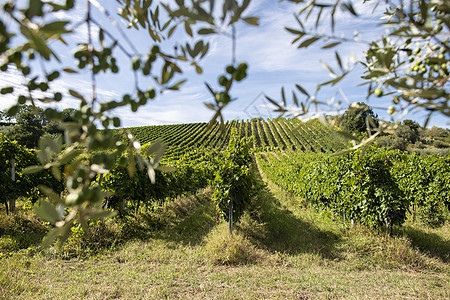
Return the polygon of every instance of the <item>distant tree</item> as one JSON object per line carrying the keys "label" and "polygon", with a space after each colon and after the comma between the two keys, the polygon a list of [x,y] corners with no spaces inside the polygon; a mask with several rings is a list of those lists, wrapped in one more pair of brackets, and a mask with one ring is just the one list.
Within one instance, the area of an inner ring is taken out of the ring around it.
{"label": "distant tree", "polygon": [[9,139],[16,140],[19,144],[28,148],[36,148],[40,137],[45,134],[53,135],[63,135],[64,131],[61,125],[61,122],[75,122],[74,114],[75,114],[77,110],[73,108],[64,109],[61,113],[62,120],[60,121],[51,120],[46,117],[46,111],[40,107],[28,105],[25,105],[20,107],[15,117],[10,117],[6,111],[0,111],[0,120],[7,126],[2,131]]}
{"label": "distant tree", "polygon": [[395,131],[395,136],[404,140],[409,143],[416,143],[420,138],[420,131],[419,133],[420,126],[418,123],[411,120],[405,120],[402,125],[398,126],[396,130]]}
{"label": "distant tree", "polygon": [[405,125],[411,128],[412,129],[419,131],[419,130],[421,127],[419,123],[415,121],[407,119],[403,121],[403,125]]}
{"label": "distant tree", "polygon": [[38,144],[39,139],[45,132],[43,127],[44,123],[43,116],[43,108],[28,106],[21,106],[15,117],[15,124],[11,127],[7,133],[7,137],[18,142],[18,144],[28,148],[36,148]]}
{"label": "distant tree", "polygon": [[399,125],[395,131],[395,136],[398,138],[402,139],[408,143],[414,143],[418,141],[419,139],[419,133],[413,129],[406,125]]}
{"label": "distant tree", "polygon": [[12,123],[13,123],[13,117],[8,115],[6,112],[2,111],[0,111],[0,124],[3,125],[8,125]]}
{"label": "distant tree", "polygon": [[370,135],[372,133],[373,129],[378,127],[379,123],[378,117],[368,105],[362,102],[358,102],[352,104],[345,112],[342,117],[340,125],[345,130],[354,133],[363,133],[369,131]]}
{"label": "distant tree", "polygon": [[441,137],[445,137],[449,135],[448,130],[448,129],[446,130],[442,128],[434,126],[433,127],[426,131],[426,136],[433,137],[431,138]]}

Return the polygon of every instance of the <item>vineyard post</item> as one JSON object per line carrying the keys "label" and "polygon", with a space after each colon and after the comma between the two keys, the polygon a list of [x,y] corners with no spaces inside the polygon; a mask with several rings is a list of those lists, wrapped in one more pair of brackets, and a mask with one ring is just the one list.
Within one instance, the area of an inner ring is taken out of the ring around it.
{"label": "vineyard post", "polygon": [[101,173],[99,174],[98,185],[101,186],[102,181],[104,173]]}
{"label": "vineyard post", "polygon": [[232,237],[233,225],[233,201],[234,200],[230,199],[229,210],[229,228],[230,234]]}
{"label": "vineyard post", "polygon": [[[15,158],[12,158],[10,162],[11,164],[11,179],[14,183],[15,181]],[[14,212],[15,210],[15,199],[13,195],[12,198],[8,201],[10,202],[9,209],[10,212]]]}

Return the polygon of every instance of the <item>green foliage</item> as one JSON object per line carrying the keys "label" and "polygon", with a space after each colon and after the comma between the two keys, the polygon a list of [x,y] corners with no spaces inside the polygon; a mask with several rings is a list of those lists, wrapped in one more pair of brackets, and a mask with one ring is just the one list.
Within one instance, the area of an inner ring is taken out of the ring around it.
{"label": "green foliage", "polygon": [[[154,183],[149,181],[147,171],[142,170],[138,170],[131,176],[127,167],[119,163],[102,179],[102,188],[106,190],[115,193],[107,198],[106,203],[109,207],[121,211],[122,201],[124,206],[136,211],[142,206],[148,210],[156,203],[163,203],[166,199],[175,197],[187,193],[191,193],[207,186],[209,180],[213,178],[215,163],[215,159],[213,153],[208,150],[200,148],[194,151],[188,152],[175,160],[167,162],[167,165],[160,167],[161,170],[156,170],[155,179]],[[151,144],[146,144],[141,147],[145,150],[149,148]]]}
{"label": "green foliage", "polygon": [[[219,10],[217,1],[199,1],[187,6],[180,1],[128,1],[119,1],[119,16],[129,28],[144,29],[152,45],[145,51],[139,51],[123,30],[120,22],[113,21],[112,27],[100,23],[99,13],[109,20],[113,19],[99,1],[87,1],[84,12],[86,17],[80,22],[70,18],[60,19],[58,15],[69,16],[76,8],[74,0],[59,2],[35,0],[17,6],[14,1],[4,2],[0,24],[0,54],[2,58],[1,71],[6,72],[13,68],[23,75],[23,90],[10,85],[2,88],[0,93],[17,95],[17,104],[8,109],[8,114],[14,117],[23,105],[45,103],[54,104],[67,99],[68,95],[79,102],[79,108],[73,115],[73,121],[62,124],[66,149],[62,152],[62,144],[46,136],[38,144],[41,167],[29,168],[29,172],[45,169],[52,172],[54,178],[64,180],[68,196],[60,198],[56,190],[46,190],[45,195],[52,200],[45,217],[54,216],[56,211],[68,209],[72,211],[55,223],[56,229],[50,232],[50,238],[67,233],[77,217],[82,227],[90,217],[97,218],[108,215],[94,208],[106,196],[99,187],[91,184],[98,174],[113,170],[118,159],[128,150],[128,171],[130,176],[147,166],[149,176],[152,181],[160,160],[149,159],[140,155],[140,145],[129,132],[125,133],[127,144],[119,140],[110,127],[120,127],[120,118],[111,116],[115,108],[127,106],[134,111],[161,92],[168,90],[178,90],[186,80],[180,77],[186,66],[195,68],[197,73],[203,73],[199,63],[209,52],[209,43],[201,37],[219,33],[230,38],[235,46],[237,23],[258,25],[258,17],[245,15],[251,1],[223,1]],[[378,40],[370,42],[364,65],[366,71],[365,78],[369,84],[368,95],[393,93],[393,103],[407,102],[406,106],[399,106],[398,110],[424,106],[430,113],[438,111],[448,117],[448,90],[445,85],[448,77],[448,21],[446,17],[449,7],[447,1],[415,1],[407,6],[382,8],[388,19],[379,25],[391,29]],[[322,23],[320,17],[331,17],[331,33],[335,28],[334,17],[339,7],[352,16],[358,15],[350,1],[327,4],[291,0],[302,5],[296,17],[301,28],[288,30],[297,36],[294,43],[299,42],[300,48],[309,47],[323,39],[330,40],[323,48],[332,48],[347,40],[306,31],[301,19],[317,15],[316,30]],[[214,98],[207,106],[214,111],[213,120],[223,120],[222,110],[234,100],[231,89],[234,83],[243,80],[247,74],[247,64],[237,62],[233,49],[231,61],[225,63],[224,72],[217,74],[219,88],[206,84],[207,88]],[[135,79],[128,93],[107,101],[98,98],[97,83],[99,76],[116,74],[123,65],[119,60],[129,65]],[[52,82],[64,74],[64,80],[70,81],[70,75],[80,73],[90,74],[92,90],[89,97],[71,87],[61,91],[52,90]],[[264,127],[266,137],[270,130],[279,146],[287,148],[294,147],[296,138],[291,139],[276,123]],[[334,78],[318,86],[317,93],[324,85],[335,85],[349,73],[352,68],[343,63],[337,51],[335,55],[339,68],[337,72],[324,63]],[[296,85],[297,90],[307,98],[301,104],[293,93],[293,102],[304,110],[300,115],[306,114],[311,104],[319,104],[317,95],[312,95],[300,85]],[[61,41],[69,47],[65,53],[73,53],[74,66],[70,68],[61,63],[61,53],[54,45],[53,41]],[[306,144],[297,136],[297,140],[307,149],[326,151],[318,138]],[[64,121],[67,117],[57,109],[47,108],[46,115],[51,120]],[[81,26],[87,28],[88,39],[72,32]],[[29,131],[20,134],[33,133],[25,139],[35,145],[37,132]],[[186,32],[184,36],[174,35],[175,30],[181,28]],[[282,88],[283,107],[287,107],[285,93]],[[145,86],[137,80],[143,76],[147,78]],[[162,153],[164,147],[160,145],[154,152]],[[69,34],[75,41],[64,43]],[[177,47],[172,48],[171,38],[176,40]],[[102,154],[98,153],[112,148],[116,150]],[[93,29],[98,29],[98,36],[93,35]],[[405,61],[411,59],[413,66]]]}
{"label": "green foliage", "polygon": [[354,133],[360,133],[369,132],[370,135],[374,129],[378,127],[378,119],[371,107],[367,106],[365,103],[360,102],[354,103],[345,111],[340,124],[344,130]]}
{"label": "green foliage", "polygon": [[250,140],[247,138],[240,138],[237,133],[237,129],[232,129],[231,136],[227,149],[220,156],[217,161],[218,165],[215,174],[214,180],[211,181],[214,191],[212,199],[216,203],[217,211],[222,217],[228,221],[230,220],[230,205],[233,216],[232,217],[233,222],[238,221],[240,217],[248,206],[252,198],[257,193],[257,183],[255,178],[251,171],[252,158],[249,145]]}
{"label": "green foliage", "polygon": [[282,155],[264,157],[260,155],[258,161],[270,179],[282,188],[291,193],[305,198],[307,202],[320,209],[325,209],[330,211],[346,220],[353,220],[372,227],[379,227],[384,225],[401,224],[405,221],[408,210],[418,215],[421,220],[433,226],[441,225],[448,217],[448,213],[450,185],[449,181],[450,175],[448,158],[440,158],[435,156],[425,157],[420,157],[395,150],[380,149],[376,147],[369,147],[368,149],[360,150],[341,156],[327,156],[323,154],[297,154],[290,157],[279,159]]}
{"label": "green foliage", "polygon": [[[34,0],[18,6],[13,0],[2,4],[4,13],[0,19],[0,38],[1,72],[15,69],[23,75],[23,88],[17,90],[15,85],[2,87],[1,94],[17,94],[17,103],[7,110],[9,116],[16,116],[23,105],[30,104],[35,108],[40,103],[54,104],[67,100],[69,96],[79,102],[79,107],[68,119],[66,114],[54,108],[46,108],[45,115],[48,119],[60,122],[64,133],[65,152],[61,152],[63,143],[54,142],[49,136],[44,136],[43,142],[36,143],[39,132],[19,130],[17,137],[22,136],[28,147],[39,146],[39,161],[43,167],[28,168],[29,173],[44,169],[50,170],[57,179],[63,179],[67,193],[61,198],[55,190],[46,189],[44,193],[50,201],[38,213],[56,226],[49,234],[46,244],[51,243],[56,236],[66,236],[76,218],[86,231],[87,219],[108,216],[97,207],[105,195],[98,186],[90,184],[100,173],[106,173],[114,168],[116,159],[125,157],[128,162],[128,169],[130,177],[139,169],[147,168],[150,180],[154,182],[154,175],[160,159],[148,159],[140,154],[140,145],[129,132],[125,133],[127,141],[124,145],[109,127],[121,127],[120,118],[111,116],[111,112],[118,107],[127,106],[134,111],[161,92],[168,90],[178,90],[187,79],[180,78],[185,66],[194,67],[197,73],[203,73],[200,62],[208,53],[210,44],[201,38],[207,34],[224,34],[236,40],[235,25],[240,22],[256,26],[259,18],[246,15],[249,0],[239,4],[225,1],[219,17],[215,12],[215,4],[212,0],[208,12],[200,5],[185,6],[183,1],[170,2],[164,1],[119,1],[119,18],[134,29],[144,29],[152,46],[143,51],[139,51],[124,31],[122,22],[117,22],[102,5],[99,1],[87,1],[84,12],[86,17],[80,22],[72,18],[60,18],[57,14],[68,16],[77,8],[74,0],[58,1],[48,1]],[[118,73],[124,63],[129,65],[134,75],[134,84],[130,86],[130,91],[114,99],[104,101],[98,97],[97,82],[100,76]],[[218,92],[209,89],[215,96],[214,119],[222,119],[222,109],[233,100],[231,89],[232,81],[240,81],[246,77],[247,64],[234,64],[236,58],[233,52],[232,63],[227,64],[225,78],[229,84]],[[88,73],[91,79],[91,92],[88,96],[72,87],[61,91],[54,90],[52,82],[64,74],[64,80],[71,81],[70,76],[81,72]],[[54,46],[53,41],[61,41],[66,47],[63,53],[73,53],[74,66],[70,69],[62,59],[61,51]],[[186,31],[185,39],[176,37],[177,47],[172,47],[173,43],[160,43],[175,38],[174,31],[181,26]],[[87,27],[87,36],[72,33],[83,26]],[[100,15],[111,21],[112,27],[100,22]],[[153,151],[162,155],[164,147],[160,145]],[[146,76],[150,81],[145,80],[145,88],[138,80]],[[62,215],[56,212],[70,210],[70,214]],[[93,35],[94,30],[98,30],[98,36]],[[69,36],[71,43],[64,41]],[[114,151],[104,152],[112,147]],[[128,156],[122,156],[128,150]]]}
{"label": "green foliage", "polygon": [[392,169],[392,173],[401,190],[404,191],[405,199],[411,203],[411,211],[414,217],[416,214],[423,222],[432,226],[438,226],[443,224],[448,216],[450,205],[450,157],[421,156],[402,154],[398,156]]}
{"label": "green foliage", "polygon": [[440,137],[448,137],[450,134],[450,130],[448,129],[444,129],[439,127],[433,126],[433,127],[425,131],[426,136],[433,137],[433,138]]}
{"label": "green foliage", "polygon": [[[0,193],[0,203],[7,203],[8,200],[14,200],[19,197],[31,198],[32,202],[36,202],[40,194],[38,187],[40,185],[45,185],[52,188],[56,191],[61,192],[62,188],[61,182],[57,180],[47,171],[42,171],[37,173],[31,174],[24,172],[25,169],[38,163],[36,151],[27,149],[19,145],[16,141],[12,141],[0,133],[0,189],[3,193]],[[11,173],[12,166],[10,161],[15,160],[15,181],[12,180]]]}
{"label": "green foliage", "polygon": [[400,224],[405,220],[408,203],[404,202],[403,196],[401,191],[392,179],[388,167],[391,158],[385,153],[377,153],[372,150],[364,154],[360,150],[344,156],[326,158],[320,163],[311,164],[305,171],[306,175],[300,187],[303,196],[316,206],[320,208],[326,208],[348,220],[354,220],[371,227],[379,227],[385,224],[390,210],[394,210],[395,214],[389,222]]}
{"label": "green foliage", "polygon": [[402,125],[399,125],[397,129],[395,131],[395,136],[399,138],[403,139],[409,143],[415,143],[420,139],[420,135],[419,131],[420,127],[416,122],[409,120],[405,120]]}
{"label": "green foliage", "polygon": [[16,121],[14,125],[8,130],[7,136],[11,139],[17,141],[21,145],[31,149],[32,148],[36,148],[38,143],[39,138],[45,133],[43,127],[44,123],[43,116],[43,109],[39,108],[34,108],[31,106],[22,106],[19,110],[15,117]]}
{"label": "green foliage", "polygon": [[[9,116],[7,110],[0,113],[0,118],[4,120],[6,126],[4,129],[5,134],[9,139],[17,141],[21,145],[30,149],[37,148],[40,137],[46,134],[55,138],[64,134],[64,131],[61,122],[74,122],[75,109],[71,108],[66,109],[59,113],[51,109],[44,109],[40,107],[31,105],[23,105],[18,108],[17,113],[13,116]],[[53,120],[55,114],[61,117],[60,121]]]}

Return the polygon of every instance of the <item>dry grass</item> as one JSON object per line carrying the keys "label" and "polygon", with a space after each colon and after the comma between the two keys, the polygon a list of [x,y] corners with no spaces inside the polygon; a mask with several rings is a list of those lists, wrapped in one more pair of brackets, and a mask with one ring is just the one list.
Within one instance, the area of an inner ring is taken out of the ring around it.
{"label": "dry grass", "polygon": [[250,240],[237,230],[234,230],[232,237],[229,232],[228,224],[222,223],[211,231],[209,235],[206,237],[204,245],[204,251],[206,259],[213,264],[218,265],[241,265],[257,263],[263,261],[265,256],[263,251],[256,248],[250,241]]}

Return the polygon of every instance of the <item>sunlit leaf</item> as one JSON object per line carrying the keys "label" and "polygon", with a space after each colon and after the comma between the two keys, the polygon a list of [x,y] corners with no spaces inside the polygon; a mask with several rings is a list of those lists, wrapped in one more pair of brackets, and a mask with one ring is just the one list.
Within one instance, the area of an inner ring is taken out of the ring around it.
{"label": "sunlit leaf", "polygon": [[60,170],[58,165],[52,165],[51,169],[52,173],[56,180],[60,181],[61,179],[61,170]]}
{"label": "sunlit leaf", "polygon": [[333,70],[329,65],[322,61],[319,63],[321,63],[323,67],[329,71],[332,75],[336,76],[336,74]]}
{"label": "sunlit leaf", "polygon": [[217,107],[210,103],[204,103],[204,105],[208,108],[212,110],[215,110],[216,108]]}
{"label": "sunlit leaf", "polygon": [[259,18],[257,17],[249,17],[245,18],[242,18],[243,21],[250,25],[257,26],[259,25]]}
{"label": "sunlit leaf", "polygon": [[56,209],[53,205],[46,201],[42,199],[39,201],[39,205],[34,207],[36,214],[40,216],[43,220],[50,222],[52,224],[54,224],[61,219]]}
{"label": "sunlit leaf", "polygon": [[320,37],[313,37],[303,41],[298,47],[299,48],[305,48],[309,46],[320,39]]}
{"label": "sunlit leaf", "polygon": [[155,172],[153,168],[154,167],[148,166],[147,170],[148,176],[152,184],[156,183],[155,182]]}
{"label": "sunlit leaf", "polygon": [[116,215],[117,213],[113,211],[102,210],[100,211],[93,211],[89,212],[89,217],[92,219],[97,220],[106,218],[110,218]]}
{"label": "sunlit leaf", "polygon": [[25,168],[22,172],[22,173],[26,175],[27,174],[31,174],[36,173],[45,169],[44,168],[43,166],[39,166],[35,165],[36,166],[30,166]]}
{"label": "sunlit leaf", "polygon": [[77,91],[70,89],[69,88],[69,93],[70,95],[83,101],[84,102],[86,102],[85,98],[79,93]]}
{"label": "sunlit leaf", "polygon": [[42,242],[42,247],[45,249],[49,248],[55,241],[60,234],[62,229],[57,227],[50,230],[44,238]]}
{"label": "sunlit leaf", "polygon": [[[65,203],[64,202],[62,198],[54,191],[50,188],[44,185],[39,185],[39,190],[47,196],[52,203],[61,204]],[[63,215],[64,211],[60,212],[59,212],[57,208],[59,219],[61,219]]]}
{"label": "sunlit leaf", "polygon": [[322,49],[325,49],[332,48],[341,44],[341,42],[335,42],[328,44],[322,47]]}
{"label": "sunlit leaf", "polygon": [[157,169],[158,171],[167,172],[172,172],[176,171],[176,168],[168,166],[158,166]]}

